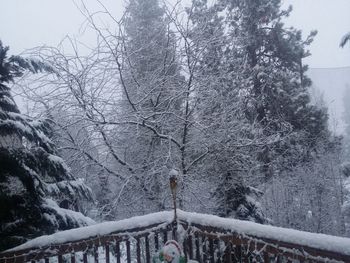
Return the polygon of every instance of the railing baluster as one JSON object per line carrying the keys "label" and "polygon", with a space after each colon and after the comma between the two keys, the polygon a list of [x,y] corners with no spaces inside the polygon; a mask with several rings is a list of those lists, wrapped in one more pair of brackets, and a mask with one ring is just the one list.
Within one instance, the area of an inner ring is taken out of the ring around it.
{"label": "railing baluster", "polygon": [[99,262],[99,257],[98,259],[99,256],[98,251],[98,247],[95,246],[94,249],[93,254],[94,252],[94,262],[97,263]]}
{"label": "railing baluster", "polygon": [[62,255],[58,255],[58,263],[63,263],[63,259]]}
{"label": "railing baluster", "polygon": [[163,234],[163,244],[165,244],[168,240],[168,235],[167,231],[164,231]]}
{"label": "railing baluster", "polygon": [[49,258],[45,258],[44,261],[45,263],[49,263]]}
{"label": "railing baluster", "polygon": [[221,257],[222,255],[220,245],[220,241],[219,239],[215,239],[214,242],[214,249],[215,247],[214,251],[216,251],[216,256],[217,254],[216,261],[217,263],[221,263]]}
{"label": "railing baluster", "polygon": [[244,250],[244,255],[243,260],[245,263],[249,263],[249,250],[247,245]]}
{"label": "railing baluster", "polygon": [[241,245],[237,245],[235,248],[235,257],[236,257],[238,262],[242,262],[242,247]]}
{"label": "railing baluster", "polygon": [[214,243],[212,238],[210,238],[209,241],[209,245],[210,261],[211,263],[215,263],[214,252]]}
{"label": "railing baluster", "polygon": [[84,251],[83,254],[83,263],[87,263],[88,259],[87,261],[87,251]]}
{"label": "railing baluster", "polygon": [[265,251],[264,254],[264,263],[269,263],[270,262],[270,258],[269,253]]}
{"label": "railing baluster", "polygon": [[226,247],[225,246],[224,258],[224,262],[227,263],[225,262],[230,263],[232,263],[232,243],[230,242],[225,243]]}
{"label": "railing baluster", "polygon": [[248,249],[248,247],[245,248],[244,257],[244,261],[245,263],[249,263],[249,253],[250,253]]}
{"label": "railing baluster", "polygon": [[116,248],[115,246],[116,251],[116,255],[117,263],[121,263],[121,258],[120,247],[120,243],[119,240],[116,244]]}
{"label": "railing baluster", "polygon": [[206,237],[204,236],[202,236],[202,246],[203,258],[203,262],[206,262],[207,260],[207,246]]}
{"label": "railing baluster", "polygon": [[71,253],[71,263],[75,263],[76,259],[75,261],[75,253],[73,253],[75,252]]}
{"label": "railing baluster", "polygon": [[175,223],[177,222],[173,223],[172,232],[172,238],[173,240],[177,240],[177,223]]}
{"label": "railing baluster", "polygon": [[195,235],[195,239],[196,255],[196,259],[197,261],[201,261],[200,252],[200,242],[199,237],[197,232]]}
{"label": "railing baluster", "polygon": [[110,263],[110,257],[109,244],[106,244],[105,249],[106,258],[105,256],[106,259],[106,263]]}
{"label": "railing baluster", "polygon": [[145,241],[146,257],[146,263],[150,263],[151,262],[150,251],[149,239],[148,236],[145,236]]}
{"label": "railing baluster", "polygon": [[187,242],[187,238],[185,238],[183,242],[183,250],[185,258],[188,259],[188,253]]}
{"label": "railing baluster", "polygon": [[187,240],[188,247],[189,257],[191,259],[193,259],[193,246],[192,241],[192,237],[189,233]]}
{"label": "railing baluster", "polygon": [[155,233],[154,238],[155,244],[155,248],[157,252],[159,249],[159,238],[158,233]]}
{"label": "railing baluster", "polygon": [[130,242],[128,239],[126,242],[127,257],[127,263],[131,263],[131,255],[130,246]]}
{"label": "railing baluster", "polygon": [[137,263],[141,263],[141,251],[140,242],[140,238],[137,237],[136,240],[136,249],[137,259]]}

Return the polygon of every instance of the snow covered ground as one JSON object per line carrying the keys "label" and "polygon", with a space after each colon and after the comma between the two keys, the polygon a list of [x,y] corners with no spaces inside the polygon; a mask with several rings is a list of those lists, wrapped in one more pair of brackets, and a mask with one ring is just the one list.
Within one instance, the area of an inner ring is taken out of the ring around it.
{"label": "snow covered ground", "polygon": [[[217,216],[187,212],[178,210],[178,219],[193,223],[221,228],[249,236],[272,239],[290,243],[294,243],[319,249],[327,250],[347,255],[350,255],[350,239],[328,235],[312,233],[277,227],[267,225],[263,225],[251,222],[217,217]],[[100,236],[123,230],[140,227],[145,227],[154,224],[160,224],[162,226],[172,222],[173,216],[173,211],[165,211],[131,218],[115,222],[106,222],[90,226],[59,232],[52,235],[42,236],[7,251],[17,251],[23,249],[36,248],[54,244],[59,244],[67,242],[71,242],[92,237]]]}

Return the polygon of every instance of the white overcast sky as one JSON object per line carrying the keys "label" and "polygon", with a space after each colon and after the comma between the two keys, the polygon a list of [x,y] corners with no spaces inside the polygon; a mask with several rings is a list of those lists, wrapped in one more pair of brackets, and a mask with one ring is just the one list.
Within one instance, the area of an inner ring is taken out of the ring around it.
{"label": "white overcast sky", "polygon": [[[85,20],[75,5],[73,0],[0,0],[1,13],[0,18],[0,39],[6,45],[10,45],[10,54],[18,54],[27,49],[42,45],[55,46],[67,35],[76,37],[89,46],[94,46],[94,35],[81,32],[81,25]],[[318,29],[318,34],[310,48],[312,56],[304,61],[312,68],[334,68],[350,66],[350,45],[343,49],[338,46],[343,35],[350,31],[350,0],[282,0],[285,7],[293,4],[293,11],[291,15],[286,21],[287,25],[303,30],[305,37],[311,30]],[[333,74],[334,70],[310,72],[316,86],[323,91],[333,119],[340,122],[343,107],[342,94],[346,83],[350,84],[350,68],[341,74]],[[105,4],[112,14],[118,17],[122,14],[125,0],[99,0]],[[90,10],[100,10],[96,0],[84,0]],[[191,0],[184,0],[185,4]],[[171,2],[176,0],[165,0]]]}
{"label": "white overcast sky", "polygon": [[[12,54],[16,54],[33,47],[44,44],[53,46],[57,45],[64,36],[69,35],[79,36],[79,29],[84,19],[75,6],[73,0],[0,0],[1,13],[0,20],[0,38],[5,44],[10,46]],[[319,33],[311,47],[312,57],[306,61],[312,68],[329,67],[339,67],[350,66],[350,48],[340,49],[339,44],[341,38],[346,32],[350,31],[350,0],[284,0],[284,6],[292,4],[294,8],[293,12],[286,22],[287,24],[303,30],[305,34],[313,29],[317,29]],[[125,0],[101,0],[115,16],[121,15]],[[84,0],[91,9],[97,9],[99,5],[95,0]]]}

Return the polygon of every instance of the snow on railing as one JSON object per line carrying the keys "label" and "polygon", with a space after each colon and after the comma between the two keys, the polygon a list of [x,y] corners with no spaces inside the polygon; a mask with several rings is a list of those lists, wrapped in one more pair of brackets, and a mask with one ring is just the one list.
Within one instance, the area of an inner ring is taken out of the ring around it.
{"label": "snow on railing", "polygon": [[174,215],[173,211],[156,213],[132,218],[115,222],[107,222],[86,227],[59,232],[52,235],[39,237],[15,248],[0,253],[0,263],[6,263],[37,262],[41,260],[46,263],[53,262],[57,263],[70,262],[91,262],[98,263],[102,261],[107,263],[134,262],[145,262],[150,263],[152,258],[165,242],[169,239],[175,239],[182,245],[186,258],[204,262],[302,262],[306,261],[319,262],[350,262],[350,239],[320,234],[311,233],[259,224],[240,220],[220,218],[216,216],[192,213],[177,210],[177,223],[173,222]]}

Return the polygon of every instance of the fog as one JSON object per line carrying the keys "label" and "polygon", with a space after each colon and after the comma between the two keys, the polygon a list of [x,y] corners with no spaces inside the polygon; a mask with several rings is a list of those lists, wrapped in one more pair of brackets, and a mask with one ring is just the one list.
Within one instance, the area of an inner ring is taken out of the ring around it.
{"label": "fog", "polygon": [[350,67],[344,67],[342,68],[314,68],[310,69],[308,74],[312,80],[314,88],[318,89],[323,93],[323,98],[328,106],[328,110],[330,118],[329,124],[332,131],[338,134],[344,132],[344,124],[342,120],[343,111],[344,107],[343,103],[343,96],[346,85],[350,85]]}
{"label": "fog", "polygon": [[311,56],[303,61],[311,67],[308,73],[313,82],[313,88],[317,89],[322,93],[329,110],[330,121],[329,122],[331,130],[337,133],[342,133],[344,130],[344,124],[342,120],[343,110],[343,101],[342,97],[346,86],[350,84],[350,44],[343,48],[339,48],[339,43],[343,35],[350,30],[350,18],[349,14],[350,6],[350,1],[346,0],[336,0],[332,1],[328,0],[287,0],[284,5],[293,5],[293,12],[286,22],[287,24],[303,30],[304,36],[312,30],[316,29],[318,33],[310,47]]}

